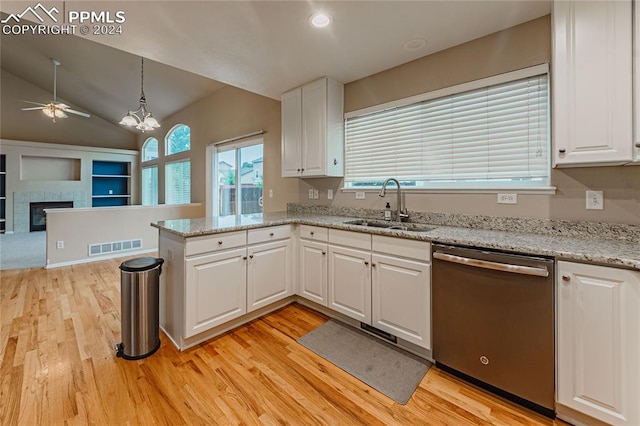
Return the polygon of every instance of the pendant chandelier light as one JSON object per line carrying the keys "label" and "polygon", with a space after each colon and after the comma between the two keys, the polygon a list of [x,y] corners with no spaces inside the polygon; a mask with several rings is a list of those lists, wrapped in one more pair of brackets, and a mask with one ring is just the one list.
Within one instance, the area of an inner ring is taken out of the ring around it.
{"label": "pendant chandelier light", "polygon": [[119,124],[131,127],[135,126],[135,127],[143,132],[151,130],[160,127],[159,122],[153,117],[151,112],[147,109],[146,100],[144,93],[144,58],[141,58],[141,87],[140,104],[138,109],[134,111],[129,111],[122,119]]}

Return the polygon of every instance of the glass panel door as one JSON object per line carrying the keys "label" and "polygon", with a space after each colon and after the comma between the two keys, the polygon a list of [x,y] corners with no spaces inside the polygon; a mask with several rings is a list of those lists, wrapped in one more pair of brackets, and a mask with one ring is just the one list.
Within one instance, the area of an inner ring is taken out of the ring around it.
{"label": "glass panel door", "polygon": [[228,145],[217,148],[214,154],[214,169],[215,181],[214,208],[217,216],[224,216],[240,214],[250,214],[263,213],[263,144],[254,142],[249,143]]}

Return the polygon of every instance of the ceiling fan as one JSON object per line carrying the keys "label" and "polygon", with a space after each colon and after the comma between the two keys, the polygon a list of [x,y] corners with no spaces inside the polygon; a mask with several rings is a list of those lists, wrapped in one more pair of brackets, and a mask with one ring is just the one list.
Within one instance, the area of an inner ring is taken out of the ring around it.
{"label": "ceiling fan", "polygon": [[28,103],[38,105],[37,107],[26,107],[21,109],[24,111],[37,110],[41,110],[44,114],[55,122],[59,118],[68,118],[67,113],[75,114],[81,116],[89,118],[90,114],[72,109],[67,105],[63,103],[58,103],[56,99],[57,91],[57,67],[61,65],[61,63],[54,59],[50,59],[54,66],[53,100],[46,104],[29,101],[21,101]]}

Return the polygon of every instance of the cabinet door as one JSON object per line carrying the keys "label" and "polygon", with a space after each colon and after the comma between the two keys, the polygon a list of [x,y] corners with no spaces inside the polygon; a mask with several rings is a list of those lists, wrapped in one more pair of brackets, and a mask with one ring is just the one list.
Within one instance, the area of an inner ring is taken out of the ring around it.
{"label": "cabinet door", "polygon": [[329,308],[333,309],[357,320],[370,324],[371,320],[371,273],[370,262],[371,256],[370,251],[366,251],[329,245]]}
{"label": "cabinet door", "polygon": [[282,163],[282,177],[296,177],[300,175],[301,171],[301,154],[302,132],[302,88],[297,88],[282,94],[282,105],[281,109],[282,113],[281,159]]}
{"label": "cabinet door", "polygon": [[632,160],[632,17],[630,1],[555,1],[552,17],[553,21],[553,139],[556,165],[622,164]]}
{"label": "cabinet door", "polygon": [[328,266],[327,261],[328,244],[313,241],[301,240],[300,255],[300,296],[304,297],[323,306],[327,306],[327,270]]}
{"label": "cabinet door", "polygon": [[291,269],[291,239],[251,246],[248,247],[247,286],[247,308],[249,312],[284,298],[292,294]]}
{"label": "cabinet door", "polygon": [[640,425],[640,334],[640,273],[627,270],[558,261],[558,297],[557,346],[558,350],[557,395],[559,403],[608,423],[623,425]]}
{"label": "cabinet door", "polygon": [[431,349],[431,302],[430,267],[430,263],[402,259],[394,257],[375,254],[372,257],[372,325],[391,334],[427,349]]}
{"label": "cabinet door", "polygon": [[327,127],[327,79],[320,79],[302,87],[302,176],[320,176],[326,174],[326,149]]}
{"label": "cabinet door", "polygon": [[242,248],[199,257],[186,258],[185,267],[185,337],[190,337],[242,315],[246,313],[246,249]]}

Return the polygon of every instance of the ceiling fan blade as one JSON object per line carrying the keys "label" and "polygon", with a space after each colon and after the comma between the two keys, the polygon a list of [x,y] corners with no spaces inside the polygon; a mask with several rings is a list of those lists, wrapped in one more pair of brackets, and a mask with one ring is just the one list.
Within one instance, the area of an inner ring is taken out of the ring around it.
{"label": "ceiling fan blade", "polygon": [[71,109],[68,108],[63,110],[65,111],[63,112],[75,114],[81,116],[88,118],[92,117],[90,115],[90,114],[84,112],[78,111]]}
{"label": "ceiling fan blade", "polygon": [[42,106],[46,106],[48,104],[46,104],[35,102],[23,100],[21,100],[21,102],[25,102],[26,103],[38,105]]}
{"label": "ceiling fan blade", "polygon": [[53,107],[61,109],[66,110],[70,108],[70,106],[63,103],[58,103],[53,105],[55,106]]}
{"label": "ceiling fan blade", "polygon": [[37,110],[41,110],[44,108],[42,107],[28,107],[20,109],[24,111]]}

